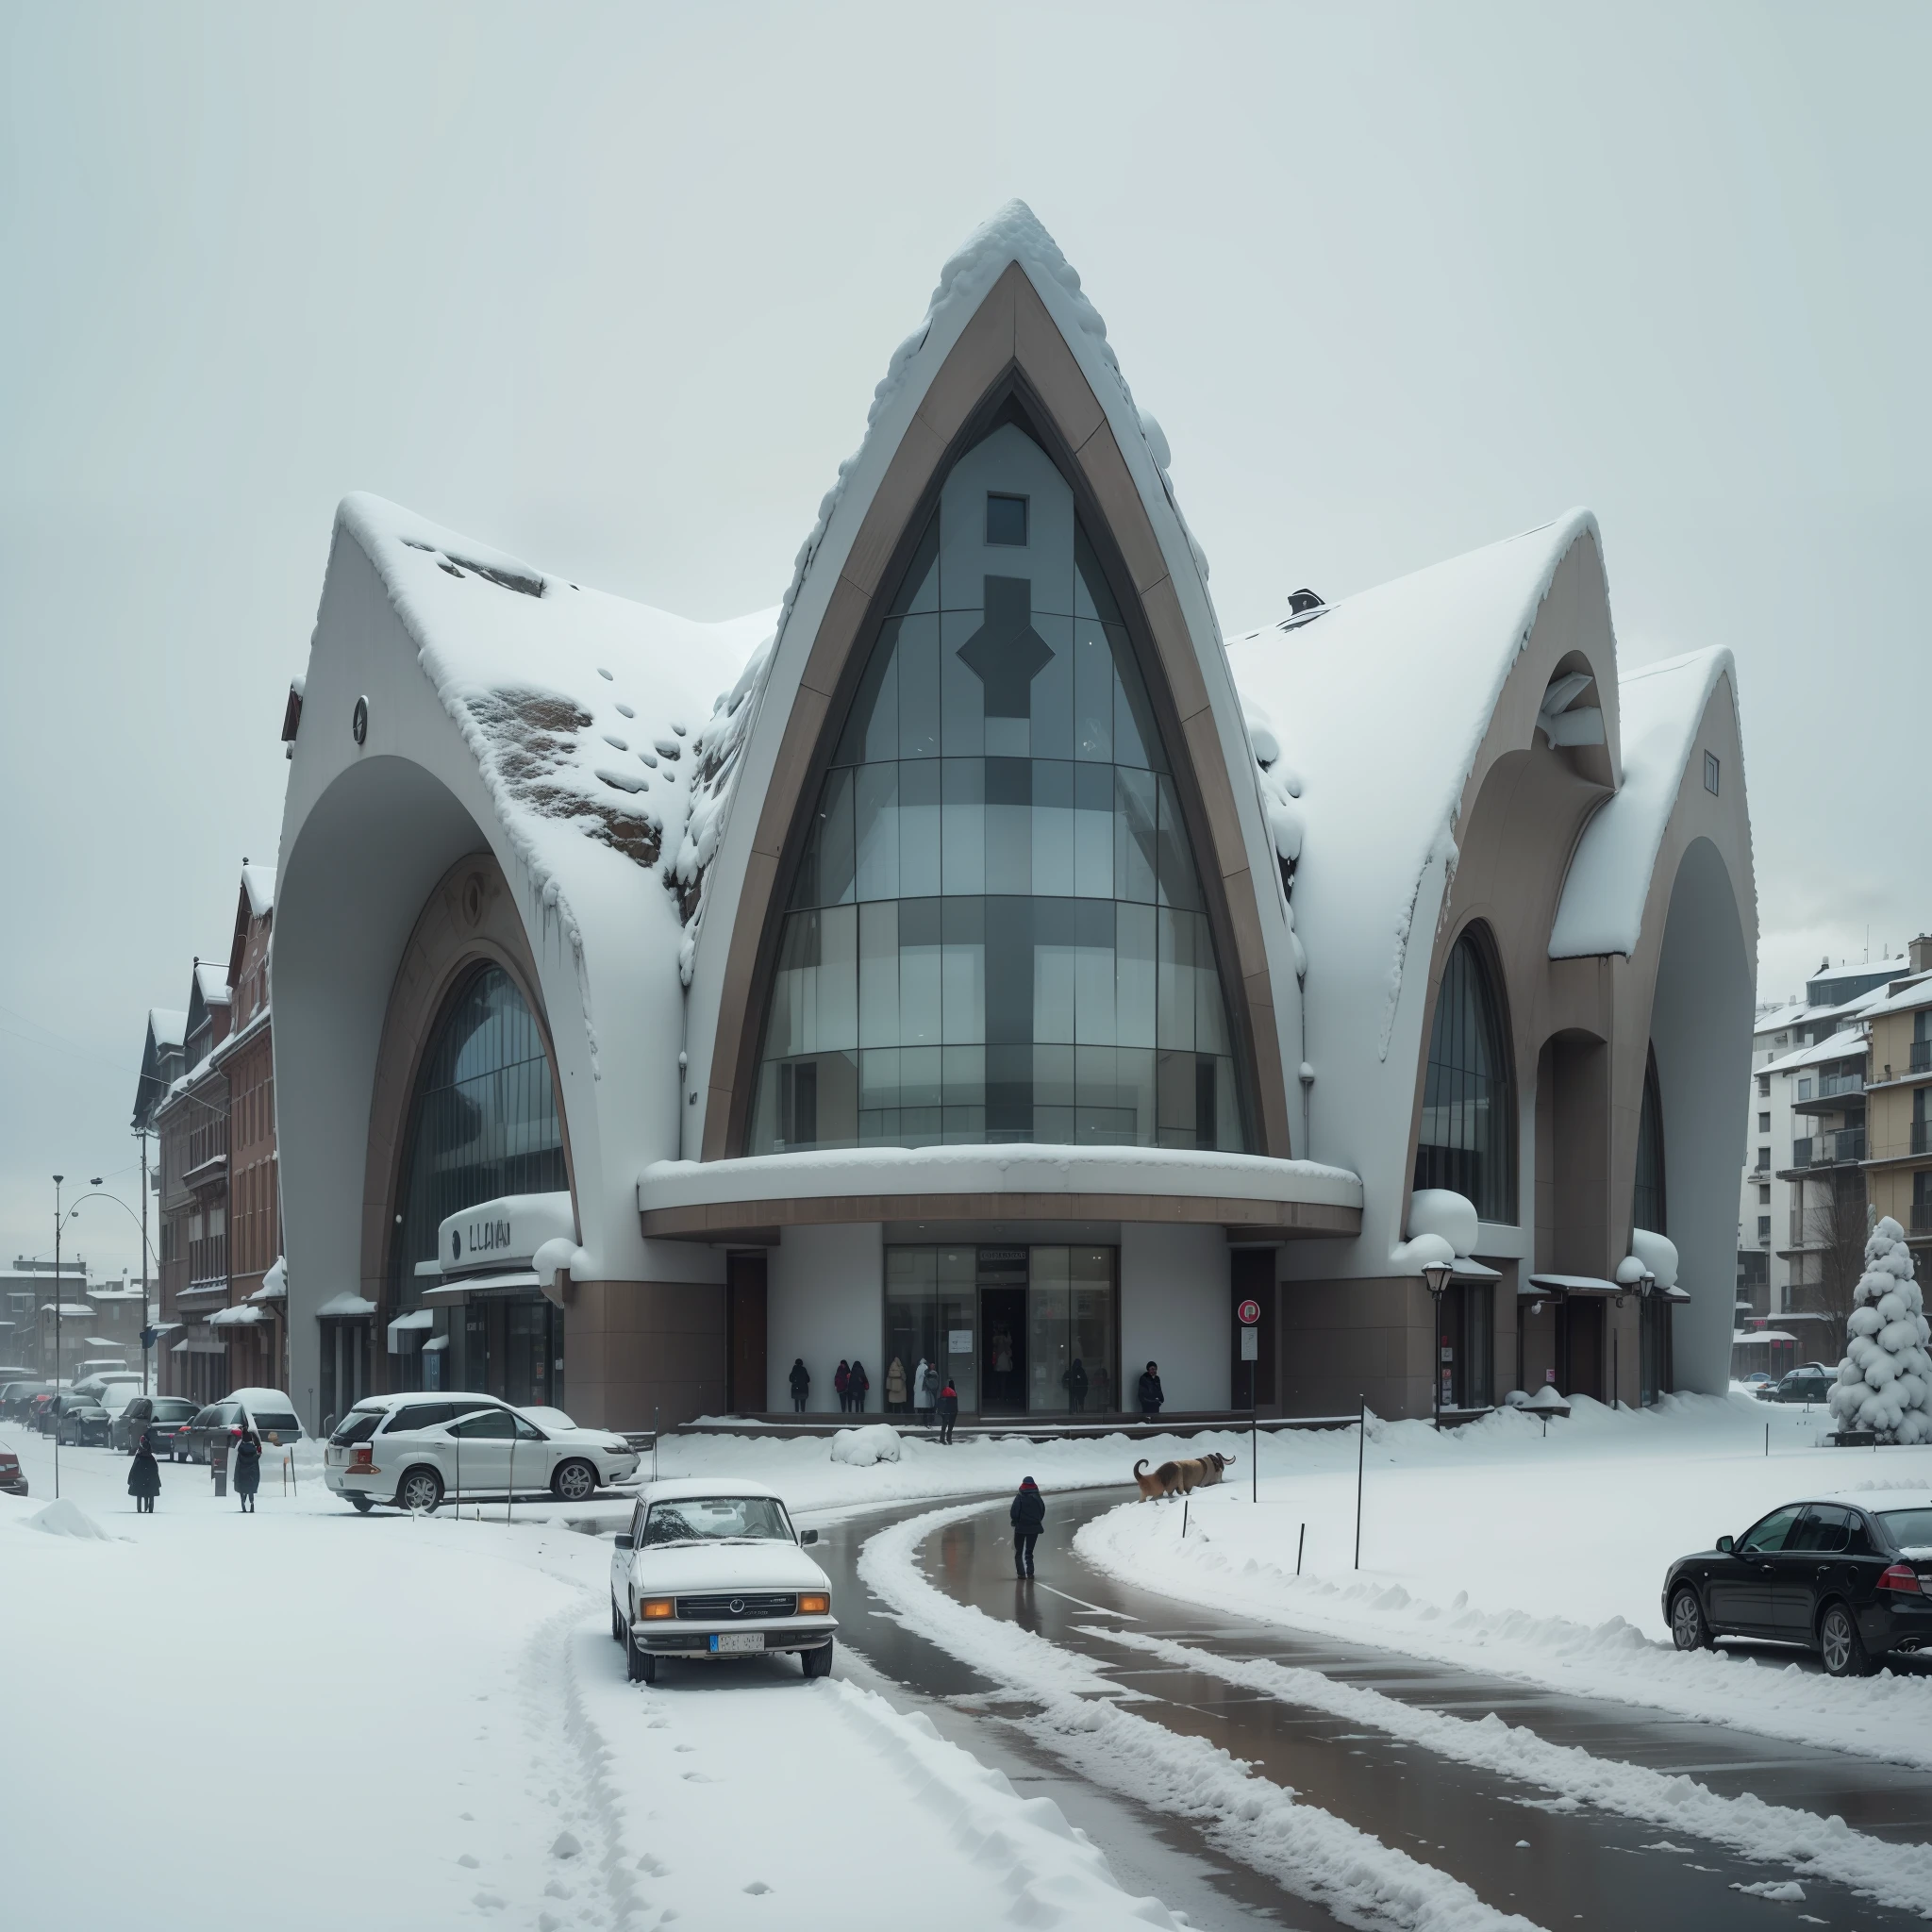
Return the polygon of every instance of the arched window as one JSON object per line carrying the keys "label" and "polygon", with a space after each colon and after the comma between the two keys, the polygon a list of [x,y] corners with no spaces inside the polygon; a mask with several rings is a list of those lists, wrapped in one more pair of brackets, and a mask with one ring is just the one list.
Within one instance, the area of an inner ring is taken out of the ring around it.
{"label": "arched window", "polygon": [[1470,1199],[1484,1221],[1507,1224],[1516,1219],[1514,1141],[1515,1106],[1507,1039],[1487,953],[1473,932],[1464,932],[1450,955],[1438,998],[1425,1076],[1414,1187],[1449,1189]]}
{"label": "arched window", "polygon": [[439,1223],[465,1207],[509,1193],[562,1191],[568,1183],[551,1070],[541,1032],[517,986],[501,967],[487,963],[475,969],[459,984],[446,1004],[416,1077],[398,1194],[399,1222],[391,1250],[391,1291],[396,1308],[413,1307],[417,1292],[416,1263],[436,1257]]}
{"label": "arched window", "polygon": [[887,616],[814,807],[815,818],[788,900],[764,1030],[749,1150],[1009,1141],[1245,1149],[1225,1000],[1189,836],[1135,654],[1063,477],[1024,429],[999,427],[958,462]]}
{"label": "arched window", "polygon": [[1640,1120],[1632,1213],[1633,1226],[1660,1234],[1667,1234],[1664,1152],[1660,1095],[1654,1050],[1648,1056]]}

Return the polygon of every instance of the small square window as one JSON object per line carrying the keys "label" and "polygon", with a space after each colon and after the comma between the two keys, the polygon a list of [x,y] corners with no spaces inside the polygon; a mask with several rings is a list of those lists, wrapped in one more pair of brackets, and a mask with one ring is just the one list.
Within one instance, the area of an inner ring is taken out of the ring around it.
{"label": "small square window", "polygon": [[1716,755],[1707,751],[1705,755],[1704,767],[1704,779],[1706,789],[1713,795],[1718,795],[1720,791],[1720,762]]}
{"label": "small square window", "polygon": [[1758,1115],[1758,1131],[1767,1132],[1771,1130],[1771,1117],[1769,1111],[1760,1111]]}
{"label": "small square window", "polygon": [[990,493],[987,498],[986,542],[991,545],[1026,546],[1028,541],[1028,499],[1024,496]]}
{"label": "small square window", "polygon": [[1769,1097],[1770,1091],[1770,1074],[1759,1074],[1757,1084],[1757,1091],[1760,1097]]}
{"label": "small square window", "polygon": [[1770,1206],[1771,1196],[1771,1186],[1767,1183],[1759,1185],[1758,1193],[1759,1205]]}

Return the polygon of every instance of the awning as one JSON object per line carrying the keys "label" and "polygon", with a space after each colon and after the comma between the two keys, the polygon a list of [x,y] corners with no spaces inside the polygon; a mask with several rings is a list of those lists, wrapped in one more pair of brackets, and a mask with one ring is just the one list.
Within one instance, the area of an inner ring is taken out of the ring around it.
{"label": "awning", "polygon": [[1734,1330],[1734,1346],[1774,1342],[1795,1343],[1797,1338],[1786,1331],[1775,1329],[1757,1330]]}
{"label": "awning", "polygon": [[388,1352],[393,1354],[402,1353],[401,1338],[403,1334],[433,1329],[435,1318],[433,1309],[420,1308],[392,1319],[388,1324]]}
{"label": "awning", "polygon": [[421,1353],[427,1354],[448,1349],[451,1338],[446,1334],[436,1336],[423,1344]]}
{"label": "awning", "polygon": [[354,1292],[344,1291],[325,1300],[315,1311],[316,1319],[365,1319],[373,1316],[376,1311],[375,1303]]}
{"label": "awning", "polygon": [[1453,1279],[1481,1282],[1494,1282],[1501,1278],[1500,1272],[1469,1257],[1456,1256],[1453,1264]]}
{"label": "awning", "polygon": [[175,1344],[171,1351],[173,1355],[196,1354],[226,1356],[226,1347],[225,1341],[204,1330],[197,1329],[190,1332],[182,1341]]}
{"label": "awning", "polygon": [[1679,1287],[1674,1286],[1668,1288],[1660,1288],[1653,1291],[1663,1299],[1677,1304],[1689,1303],[1692,1298],[1689,1291]]}
{"label": "awning", "polygon": [[263,1309],[245,1305],[214,1310],[208,1318],[208,1327],[213,1328],[225,1328],[256,1325],[272,1319]]}
{"label": "awning", "polygon": [[425,1304],[448,1305],[461,1302],[468,1296],[540,1290],[541,1284],[533,1269],[522,1269],[496,1274],[481,1274],[444,1281],[441,1286],[425,1290],[420,1297]]}
{"label": "awning", "polygon": [[1613,1296],[1636,1292],[1634,1289],[1599,1277],[1553,1274],[1532,1274],[1519,1289],[1519,1294],[1534,1293],[1588,1296]]}

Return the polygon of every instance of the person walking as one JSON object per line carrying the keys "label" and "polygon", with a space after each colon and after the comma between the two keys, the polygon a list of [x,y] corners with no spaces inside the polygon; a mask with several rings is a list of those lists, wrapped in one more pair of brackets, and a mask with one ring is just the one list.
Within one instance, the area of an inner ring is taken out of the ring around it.
{"label": "person walking", "polygon": [[234,1449],[234,1488],[243,1513],[255,1513],[255,1498],[259,1487],[260,1475],[261,1443],[252,1427],[244,1431]]}
{"label": "person walking", "polygon": [[849,1412],[851,1407],[850,1389],[850,1365],[846,1359],[841,1357],[834,1375],[834,1385],[841,1411]]}
{"label": "person walking", "polygon": [[916,1419],[930,1431],[939,1385],[936,1367],[922,1356],[914,1372],[912,1400]]}
{"label": "person walking", "polygon": [[1139,1405],[1144,1421],[1151,1423],[1157,1420],[1164,1404],[1164,1394],[1156,1361],[1150,1360],[1139,1380],[1138,1391]]}
{"label": "person walking", "polygon": [[908,1401],[908,1381],[902,1358],[895,1355],[890,1362],[885,1382],[885,1401],[887,1413],[898,1413],[906,1407]]}
{"label": "person walking", "polygon": [[1029,1476],[1024,1479],[1009,1509],[1009,1520],[1013,1527],[1016,1577],[1029,1581],[1034,1576],[1034,1548],[1044,1520],[1043,1500],[1033,1478]]}
{"label": "person walking", "polygon": [[810,1384],[810,1376],[801,1357],[796,1357],[791,1369],[789,1379],[795,1413],[804,1413]]}
{"label": "person walking", "polygon": [[851,1365],[848,1386],[853,1411],[861,1414],[865,1412],[866,1397],[870,1386],[869,1377],[860,1359],[854,1358]]}
{"label": "person walking", "polygon": [[1062,1374],[1062,1383],[1069,1395],[1071,1410],[1076,1412],[1084,1410],[1089,1385],[1088,1375],[1080,1358],[1074,1357],[1067,1371]]}
{"label": "person walking", "polygon": [[158,1467],[150,1432],[143,1430],[130,1467],[127,1482],[128,1491],[137,1501],[137,1513],[154,1513],[154,1505],[160,1489]]}
{"label": "person walking", "polygon": [[950,1444],[953,1440],[953,1433],[958,1411],[958,1398],[955,1385],[949,1376],[937,1398],[937,1411],[940,1423],[941,1443]]}

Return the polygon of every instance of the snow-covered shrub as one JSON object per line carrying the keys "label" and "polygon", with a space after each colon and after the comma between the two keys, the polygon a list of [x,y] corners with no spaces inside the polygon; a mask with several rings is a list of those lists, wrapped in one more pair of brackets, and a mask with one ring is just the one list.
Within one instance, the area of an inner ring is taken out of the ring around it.
{"label": "snow-covered shrub", "polygon": [[860,1467],[870,1466],[882,1461],[898,1462],[901,1457],[901,1439],[896,1429],[888,1424],[878,1424],[853,1429],[841,1429],[831,1438],[830,1459],[835,1462]]}
{"label": "snow-covered shrub", "polygon": [[1888,1216],[1877,1223],[1865,1246],[1865,1270],[1854,1292],[1855,1307],[1847,1322],[1847,1351],[1828,1401],[1841,1429],[1871,1430],[1889,1440],[1909,1444],[1932,1442],[1932,1357],[1927,1350],[1932,1332],[1924,1314],[1923,1293],[1915,1279],[1915,1265],[1899,1222]]}

